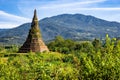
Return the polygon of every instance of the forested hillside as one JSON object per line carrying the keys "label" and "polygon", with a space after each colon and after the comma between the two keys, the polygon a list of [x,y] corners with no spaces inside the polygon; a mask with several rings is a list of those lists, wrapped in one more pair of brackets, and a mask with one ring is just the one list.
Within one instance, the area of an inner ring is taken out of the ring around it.
{"label": "forested hillside", "polygon": [[[79,14],[64,14],[60,15],[47,18],[45,18],[39,21],[39,23],[41,30],[44,41],[54,40],[55,36],[60,35],[64,37],[64,38],[76,40],[93,40],[95,38],[104,38],[106,34],[109,34],[111,38],[112,37],[119,37],[120,35],[120,23],[116,22],[112,22],[100,19],[92,16]],[[0,41],[1,43],[12,44],[22,44],[25,40],[28,34],[28,32],[30,28],[30,23],[26,23],[12,29],[4,30],[0,31]]]}

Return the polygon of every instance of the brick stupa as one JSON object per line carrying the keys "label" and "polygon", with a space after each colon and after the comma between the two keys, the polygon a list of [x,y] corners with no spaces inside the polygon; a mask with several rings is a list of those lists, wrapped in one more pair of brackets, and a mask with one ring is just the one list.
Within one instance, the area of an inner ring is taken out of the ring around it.
{"label": "brick stupa", "polygon": [[31,29],[29,31],[28,37],[27,38],[23,45],[23,47],[22,45],[18,52],[21,53],[23,53],[32,52],[30,51],[34,52],[38,52],[49,51],[47,47],[44,43],[42,39],[41,33],[40,32],[38,19],[36,14],[36,10],[34,11],[34,15],[31,25]]}

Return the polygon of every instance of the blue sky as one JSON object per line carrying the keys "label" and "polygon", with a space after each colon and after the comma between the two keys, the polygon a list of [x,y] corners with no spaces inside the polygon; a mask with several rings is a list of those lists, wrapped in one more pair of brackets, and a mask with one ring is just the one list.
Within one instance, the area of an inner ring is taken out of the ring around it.
{"label": "blue sky", "polygon": [[32,21],[33,13],[34,9],[37,9],[38,17],[40,19],[42,19],[46,17],[50,17],[56,15],[68,13],[69,14],[74,14],[78,13],[87,15],[91,15],[96,17],[110,21],[115,21],[120,22],[120,0],[0,0],[0,28],[11,28],[16,27],[22,24],[27,22],[31,22]]}

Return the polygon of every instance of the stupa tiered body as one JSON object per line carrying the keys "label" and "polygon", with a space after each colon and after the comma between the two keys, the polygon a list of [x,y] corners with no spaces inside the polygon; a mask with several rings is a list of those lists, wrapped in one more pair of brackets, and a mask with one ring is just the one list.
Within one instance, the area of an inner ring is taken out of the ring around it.
{"label": "stupa tiered body", "polygon": [[42,39],[41,33],[40,32],[38,19],[36,14],[36,10],[34,11],[34,15],[31,25],[31,29],[29,31],[28,37],[27,38],[23,45],[23,47],[22,45],[18,52],[21,53],[34,52],[38,52],[49,51],[47,47],[44,43]]}

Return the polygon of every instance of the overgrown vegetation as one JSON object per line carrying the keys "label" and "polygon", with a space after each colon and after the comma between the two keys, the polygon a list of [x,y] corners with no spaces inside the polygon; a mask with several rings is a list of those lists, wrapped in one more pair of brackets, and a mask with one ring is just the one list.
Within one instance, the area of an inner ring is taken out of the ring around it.
{"label": "overgrown vegetation", "polygon": [[[95,41],[89,42],[75,42],[71,40],[67,39],[67,40],[64,39],[60,36],[56,37],[56,39],[48,44],[48,46],[51,51],[51,52],[35,53],[29,52],[31,53],[21,53],[23,54],[16,53],[18,49],[17,46],[13,46],[9,49],[5,49],[5,47],[0,47],[0,80],[45,80],[119,80],[120,78],[120,41],[115,39],[116,38],[111,39],[107,34],[105,40],[106,41],[101,41],[98,39],[93,40]],[[10,55],[13,54],[15,55]],[[9,56],[4,56],[7,55]]]}

